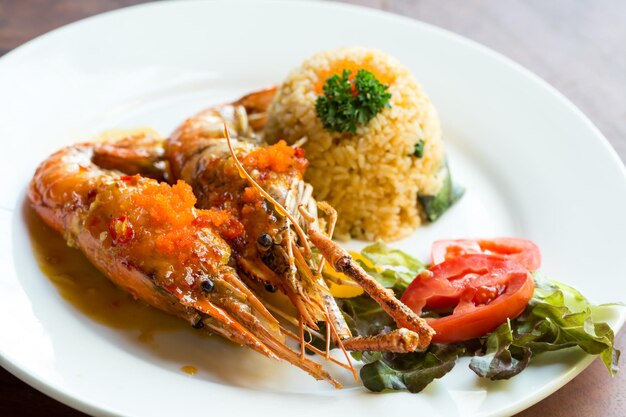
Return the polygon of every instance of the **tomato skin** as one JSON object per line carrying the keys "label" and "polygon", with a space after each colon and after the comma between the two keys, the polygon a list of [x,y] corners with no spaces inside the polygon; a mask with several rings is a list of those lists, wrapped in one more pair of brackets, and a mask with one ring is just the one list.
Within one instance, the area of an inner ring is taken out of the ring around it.
{"label": "tomato skin", "polygon": [[534,292],[534,280],[525,267],[501,256],[478,254],[464,254],[429,268],[430,274],[420,274],[409,286],[400,300],[417,313],[421,314],[422,308],[426,306],[432,308],[455,307],[451,315],[437,319],[426,319],[436,332],[433,341],[446,343],[466,340],[481,336],[493,330],[508,319],[514,318],[523,312]]}
{"label": "tomato skin", "polygon": [[505,238],[478,239],[439,240],[433,243],[432,252],[432,264],[436,265],[460,255],[465,254],[488,254],[508,259],[519,263],[524,266],[530,271],[534,271],[538,269],[541,263],[541,256],[539,248],[534,242],[524,239],[503,237]]}
{"label": "tomato skin", "polygon": [[475,288],[504,284],[510,275],[520,274],[525,275],[528,271],[524,267],[516,263],[497,256],[478,254],[459,255],[459,256],[429,268],[432,276],[428,277],[423,274],[415,278],[401,297],[401,301],[417,313],[421,313],[422,308],[427,307],[436,309],[456,306],[469,285]]}
{"label": "tomato skin", "polygon": [[464,313],[455,313],[449,316],[437,319],[426,319],[427,323],[437,332],[431,341],[439,343],[452,343],[477,338],[494,330],[508,319],[514,319],[523,312],[532,296],[535,288],[534,281],[527,271],[525,276],[517,275],[511,280],[505,292],[489,304],[476,307]]}
{"label": "tomato skin", "polygon": [[436,265],[460,255],[465,254],[471,254],[473,253],[478,254],[483,252],[477,240],[465,239],[458,239],[456,240],[439,240],[434,242],[432,248],[431,257],[432,265]]}

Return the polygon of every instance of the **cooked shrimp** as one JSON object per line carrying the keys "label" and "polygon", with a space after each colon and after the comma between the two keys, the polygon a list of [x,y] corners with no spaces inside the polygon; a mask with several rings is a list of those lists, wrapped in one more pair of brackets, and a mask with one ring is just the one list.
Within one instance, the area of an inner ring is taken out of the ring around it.
{"label": "cooked shrimp", "polygon": [[[167,146],[167,153],[173,177],[182,180],[191,185],[198,200],[198,207],[205,208],[209,207],[229,211],[243,224],[246,233],[232,244],[232,254],[239,270],[245,277],[261,283],[269,291],[279,290],[287,294],[308,326],[316,329],[318,321],[325,321],[324,302],[320,288],[321,280],[310,272],[296,256],[293,249],[299,250],[291,228],[293,222],[270,203],[260,191],[265,191],[274,198],[282,202],[290,201],[294,208],[310,195],[311,189],[301,181],[306,162],[298,150],[281,143],[271,147],[258,147],[254,131],[250,129],[245,109],[241,106],[228,105],[206,110],[198,115],[189,119],[171,136]],[[241,156],[247,171],[251,171],[261,188],[254,187],[240,173],[230,154],[229,145],[224,135],[224,122],[229,123],[230,130],[247,135],[240,140],[233,138],[232,145]],[[309,242],[301,235],[298,243],[305,246]]]}
{"label": "cooked shrimp", "polygon": [[[270,358],[285,360],[299,367],[318,379],[340,386],[319,364],[303,357],[285,345],[285,335],[290,335],[240,279],[236,270],[229,266],[233,247],[237,249],[239,240],[244,238],[244,224],[221,206],[208,210],[195,209],[196,199],[187,183],[179,182],[172,186],[136,175],[131,176],[102,168],[94,163],[94,157],[119,153],[120,158],[106,158],[110,168],[121,168],[127,143],[122,142],[117,149],[115,144],[97,145],[87,143],[70,146],[55,153],[39,166],[30,184],[28,196],[33,207],[46,223],[65,235],[68,244],[81,250],[94,265],[116,284],[143,302],[186,320],[197,328],[203,327],[234,342],[248,347]],[[133,162],[131,170],[139,166]]]}
{"label": "cooked shrimp", "polygon": [[[303,322],[311,329],[317,329],[316,323],[321,321],[331,324],[326,328],[336,343],[342,346],[344,341],[355,350],[412,351],[425,348],[429,344],[434,332],[426,322],[405,306],[391,293],[366,274],[347,252],[330,239],[335,217],[333,209],[320,202],[320,208],[330,213],[328,221],[322,221],[317,214],[318,204],[312,196],[312,187],[303,181],[303,173],[307,163],[301,148],[287,146],[283,141],[271,146],[261,146],[266,113],[276,88],[270,88],[246,96],[235,102],[208,109],[186,120],[171,136],[167,144],[166,155],[169,161],[173,178],[181,179],[191,185],[197,198],[199,207],[227,210],[243,225],[245,232],[242,237],[231,245],[238,271],[261,298],[262,296],[253,282],[261,282],[269,292],[278,288],[287,295],[297,309],[301,327]],[[390,314],[399,326],[409,330],[396,334],[384,335],[352,341],[350,332],[320,273],[325,258],[335,270],[345,272]]]}

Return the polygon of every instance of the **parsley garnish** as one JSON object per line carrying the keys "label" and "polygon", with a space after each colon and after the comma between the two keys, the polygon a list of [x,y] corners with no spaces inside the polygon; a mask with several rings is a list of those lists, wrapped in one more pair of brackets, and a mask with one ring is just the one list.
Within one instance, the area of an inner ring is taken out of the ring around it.
{"label": "parsley garnish", "polygon": [[316,112],[326,129],[342,133],[346,132],[355,133],[357,126],[365,125],[385,107],[391,107],[388,103],[391,96],[387,91],[388,87],[380,82],[370,71],[359,69],[353,81],[350,78],[351,70],[344,69],[342,75],[334,74],[327,78],[323,87],[324,94],[318,97],[316,103]]}

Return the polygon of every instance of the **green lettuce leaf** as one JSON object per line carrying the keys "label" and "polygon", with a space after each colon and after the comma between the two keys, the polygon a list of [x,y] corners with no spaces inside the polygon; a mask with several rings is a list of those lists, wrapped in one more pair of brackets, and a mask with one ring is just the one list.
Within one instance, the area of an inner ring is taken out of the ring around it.
{"label": "green lettuce leaf", "polygon": [[513,346],[513,337],[509,320],[486,337],[484,354],[480,356],[475,356],[472,358],[469,366],[477,375],[495,380],[502,379],[508,379],[516,375],[526,368],[531,356],[530,348]]}
{"label": "green lettuce leaf", "polygon": [[453,368],[459,356],[465,354],[465,346],[453,344],[432,344],[427,351],[404,354],[380,354],[375,356],[376,360],[371,360],[363,366],[359,374],[365,387],[372,391],[378,392],[386,390],[407,390],[413,393],[420,392],[435,379],[441,378]]}
{"label": "green lettuce leaf", "polygon": [[362,256],[376,266],[375,268],[368,267],[363,261],[359,264],[374,278],[387,288],[392,288],[398,296],[402,294],[415,277],[418,274],[426,267],[421,261],[399,250],[390,248],[380,241],[365,248],[360,252]]}
{"label": "green lettuce leaf", "polygon": [[369,336],[387,332],[396,328],[394,320],[372,299],[366,294],[352,298],[336,300],[345,317],[347,323],[353,335],[358,336]]}
{"label": "green lettuce leaf", "polygon": [[422,270],[424,269],[425,265],[419,260],[407,254],[400,250],[390,248],[380,241],[364,248],[361,252],[361,255],[378,267],[384,269],[392,269],[407,273],[413,277]]}
{"label": "green lettuce leaf", "polygon": [[524,312],[516,319],[501,325],[492,333],[481,339],[484,346],[482,354],[471,359],[470,368],[480,376],[492,379],[507,379],[522,371],[526,366],[530,358],[547,351],[554,351],[577,346],[588,354],[599,355],[612,376],[617,373],[620,353],[614,346],[614,333],[607,323],[593,321],[593,312],[599,313],[605,306],[592,306],[581,293],[568,285],[549,280],[539,274],[535,274],[536,289],[534,295]]}

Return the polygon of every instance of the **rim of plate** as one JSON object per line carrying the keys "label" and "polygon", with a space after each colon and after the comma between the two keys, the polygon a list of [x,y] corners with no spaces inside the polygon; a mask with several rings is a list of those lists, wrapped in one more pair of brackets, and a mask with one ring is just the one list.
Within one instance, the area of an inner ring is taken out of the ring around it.
{"label": "rim of plate", "polygon": [[[530,70],[499,52],[471,39],[435,25],[393,13],[363,6],[330,1],[308,0],[291,1],[287,0],[210,0],[208,3],[275,4],[288,4],[292,7],[311,7],[330,10],[348,10],[392,22],[394,21],[412,25],[422,31],[427,31],[468,48],[518,73],[537,85],[585,123],[596,140],[604,149],[608,156],[621,172],[623,180],[626,184],[626,167],[609,141],[591,120],[561,92]],[[10,361],[0,347],[0,365],[12,374],[41,392],[69,406],[86,413],[109,416],[127,416],[114,406],[95,404],[92,400],[76,394],[64,386],[55,385],[36,373],[27,371]],[[131,13],[140,13],[142,9],[175,7],[188,3],[207,3],[205,0],[166,0],[123,7],[81,19],[44,33],[10,51],[0,58],[0,67],[10,64],[11,60],[38,47],[40,43],[46,42],[58,35],[79,29],[96,21],[108,19],[113,16]],[[520,412],[547,397],[569,382],[589,366],[597,357],[587,355],[570,369],[552,381],[543,389],[530,396],[510,403],[507,407],[493,410],[498,415],[504,412],[511,415]],[[616,322],[615,333],[619,331],[626,321],[626,312],[621,312]],[[15,211],[15,205],[12,209],[2,208],[10,212]]]}

